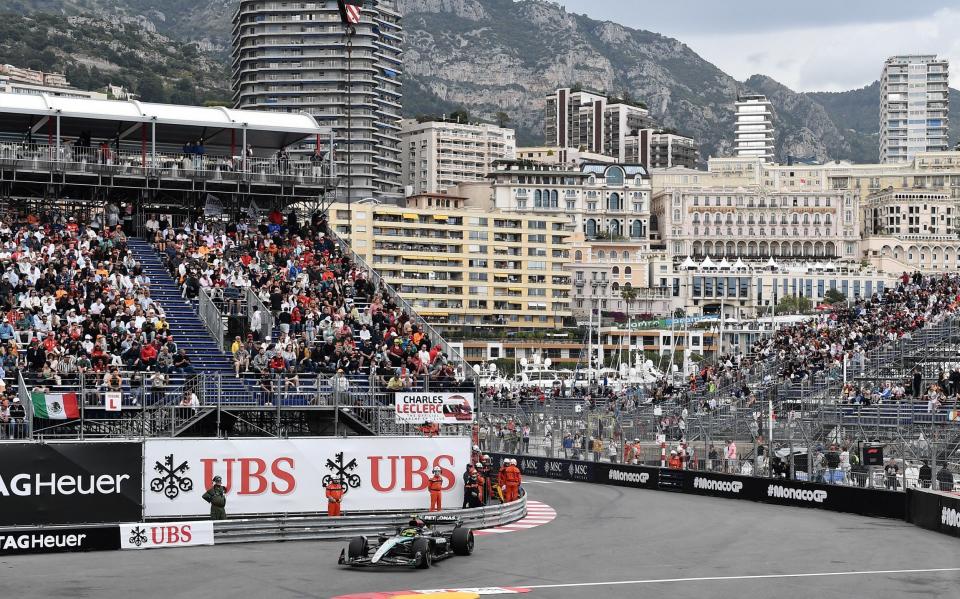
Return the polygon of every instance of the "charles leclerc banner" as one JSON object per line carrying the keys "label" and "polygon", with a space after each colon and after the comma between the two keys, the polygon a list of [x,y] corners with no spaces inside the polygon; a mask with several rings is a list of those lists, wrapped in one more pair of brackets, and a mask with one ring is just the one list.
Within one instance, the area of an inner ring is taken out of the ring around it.
{"label": "charles leclerc banner", "polygon": [[426,423],[449,424],[468,424],[474,422],[475,418],[474,399],[473,393],[441,393],[419,392],[397,392],[395,396],[396,421],[403,423],[422,424]]}
{"label": "charles leclerc banner", "polygon": [[210,506],[201,498],[215,476],[221,476],[226,492],[227,515],[320,512],[327,510],[325,487],[333,478],[342,478],[345,491],[342,508],[345,512],[376,510],[427,510],[429,506],[428,480],[434,467],[440,467],[445,483],[443,488],[445,504],[460,506],[463,493],[462,473],[470,459],[470,440],[466,437],[359,437],[353,438],[208,440],[148,439],[145,443],[144,491],[145,517],[192,516],[209,515]]}

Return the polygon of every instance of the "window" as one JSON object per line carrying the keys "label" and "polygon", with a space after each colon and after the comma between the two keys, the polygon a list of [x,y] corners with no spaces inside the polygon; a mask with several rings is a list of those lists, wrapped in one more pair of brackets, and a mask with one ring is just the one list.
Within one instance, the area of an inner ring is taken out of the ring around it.
{"label": "window", "polygon": [[606,178],[606,184],[609,186],[624,186],[624,171],[619,167],[614,166],[607,169],[605,176]]}
{"label": "window", "polygon": [[585,233],[588,238],[596,237],[597,231],[597,223],[595,219],[587,219],[585,223]]}
{"label": "window", "polygon": [[619,193],[611,193],[608,199],[608,210],[621,210],[621,199]]}

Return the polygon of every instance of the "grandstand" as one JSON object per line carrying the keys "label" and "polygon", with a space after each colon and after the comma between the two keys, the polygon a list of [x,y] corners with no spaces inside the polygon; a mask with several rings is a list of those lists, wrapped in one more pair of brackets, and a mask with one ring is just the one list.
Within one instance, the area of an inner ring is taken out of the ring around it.
{"label": "grandstand", "polygon": [[[407,390],[474,390],[474,375],[459,355],[328,228],[323,210],[337,184],[329,130],[307,115],[0,94],[0,242],[0,308],[10,330],[0,327],[0,356],[9,395],[26,408],[26,422],[8,436],[51,438],[140,436],[377,434],[411,432],[413,427],[394,422],[392,392]],[[78,394],[79,419],[34,418],[32,395]],[[120,396],[120,410],[107,410],[108,399]]]}
{"label": "grandstand", "polygon": [[[896,288],[802,323],[781,328],[773,338],[757,342],[749,355],[725,357],[682,382],[668,380],[652,389],[633,389],[619,395],[600,388],[585,396],[547,397],[548,401],[536,401],[541,390],[525,389],[508,398],[488,391],[481,436],[503,440],[502,428],[511,420],[515,429],[529,424],[534,450],[558,455],[568,433],[580,440],[580,455],[590,454],[589,439],[599,438],[605,449],[639,437],[642,441],[642,461],[659,465],[662,451],[655,439],[662,434],[668,447],[681,447],[690,457],[690,467],[709,468],[709,448],[722,449],[727,439],[738,443],[738,466],[748,462],[752,471],[769,475],[775,464],[769,459],[771,446],[791,471],[810,479],[829,477],[830,468],[808,454],[830,460],[844,450],[860,454],[865,447],[881,445],[886,463],[897,466],[899,489],[918,482],[918,471],[925,462],[931,469],[933,484],[950,485],[960,463],[960,316],[960,276],[903,276]],[[881,478],[882,465],[864,471],[864,477]],[[757,447],[763,445],[764,457],[758,461]]]}

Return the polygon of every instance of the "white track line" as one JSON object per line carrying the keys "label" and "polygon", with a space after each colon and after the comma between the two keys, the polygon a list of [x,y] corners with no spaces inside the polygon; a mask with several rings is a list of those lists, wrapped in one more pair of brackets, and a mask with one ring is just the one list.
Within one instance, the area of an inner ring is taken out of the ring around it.
{"label": "white track line", "polygon": [[512,586],[517,588],[542,589],[625,585],[659,584],[664,583],[720,581],[751,580],[815,577],[854,576],[894,574],[932,573],[943,572],[960,572],[960,567],[947,568],[913,569],[834,572],[825,572],[790,574],[749,575],[654,579],[598,582],[531,585],[513,584]]}

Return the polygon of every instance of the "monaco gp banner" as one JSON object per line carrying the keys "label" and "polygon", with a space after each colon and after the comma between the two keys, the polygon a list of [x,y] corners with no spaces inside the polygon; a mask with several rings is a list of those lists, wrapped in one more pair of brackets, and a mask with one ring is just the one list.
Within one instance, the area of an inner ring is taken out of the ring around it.
{"label": "monaco gp banner", "polygon": [[67,442],[63,443],[0,443],[0,525],[104,523],[142,519],[142,448],[140,442]]}
{"label": "monaco gp banner", "polygon": [[191,522],[135,523],[120,525],[120,549],[142,549],[214,545],[214,533],[213,520]]}
{"label": "monaco gp banner", "polygon": [[443,489],[446,505],[460,505],[463,494],[462,475],[470,458],[470,440],[465,437],[358,437],[321,439],[149,440],[145,442],[144,500],[146,517],[187,516],[208,515],[211,507],[201,498],[215,476],[221,476],[226,493],[227,515],[314,512],[326,512],[325,486],[335,478],[342,478],[345,491],[342,506],[343,511],[400,510],[425,510],[429,508],[428,480],[434,467],[439,467],[445,482]]}
{"label": "monaco gp banner", "polygon": [[397,392],[395,396],[396,422],[419,424],[427,423],[450,424],[462,424],[471,423],[475,420],[474,397],[473,393],[463,393]]}

